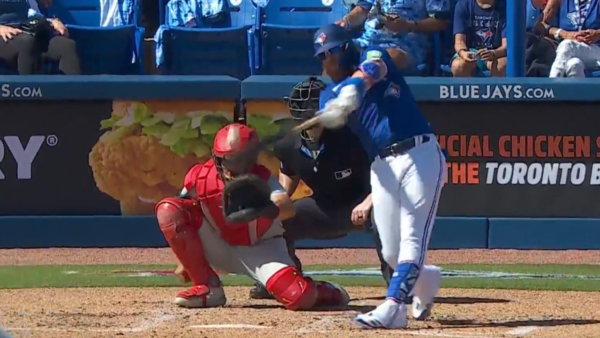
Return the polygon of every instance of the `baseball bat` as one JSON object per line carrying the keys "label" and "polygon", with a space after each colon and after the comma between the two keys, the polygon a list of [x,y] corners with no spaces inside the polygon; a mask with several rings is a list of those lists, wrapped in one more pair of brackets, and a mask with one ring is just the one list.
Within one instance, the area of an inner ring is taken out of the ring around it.
{"label": "baseball bat", "polygon": [[279,134],[271,137],[267,137],[260,141],[261,148],[265,148],[287,138],[298,134],[304,130],[309,129],[315,126],[320,123],[320,116],[315,116],[311,118],[292,128],[288,131],[282,134]]}
{"label": "baseball bat", "polygon": [[320,123],[320,118],[318,115],[311,118],[292,128],[286,132],[272,136],[263,138],[257,143],[253,146],[247,148],[237,153],[234,157],[249,155],[254,152],[267,151],[271,152],[269,149],[270,146],[287,138],[298,134],[304,130],[311,128]]}

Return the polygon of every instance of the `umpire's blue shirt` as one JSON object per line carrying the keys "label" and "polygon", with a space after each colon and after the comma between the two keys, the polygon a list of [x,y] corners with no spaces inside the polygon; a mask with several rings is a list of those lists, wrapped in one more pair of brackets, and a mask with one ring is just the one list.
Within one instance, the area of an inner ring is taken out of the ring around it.
{"label": "umpire's blue shirt", "polygon": [[[372,159],[381,154],[384,149],[392,144],[415,136],[433,133],[429,123],[420,110],[401,72],[396,68],[385,48],[375,47],[370,47],[361,53],[360,62],[372,58],[382,58],[388,67],[388,75],[367,92],[361,107],[349,116],[348,124],[351,129],[359,138],[364,148]],[[321,92],[320,103],[322,109],[331,98],[335,97],[334,92],[339,92],[338,85],[330,85]]]}

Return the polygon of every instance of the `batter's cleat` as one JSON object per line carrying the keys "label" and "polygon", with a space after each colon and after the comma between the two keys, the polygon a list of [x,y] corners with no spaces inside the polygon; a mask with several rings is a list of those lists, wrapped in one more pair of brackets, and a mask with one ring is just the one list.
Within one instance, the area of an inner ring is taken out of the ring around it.
{"label": "batter's cleat", "polygon": [[423,321],[425,320],[431,315],[434,304],[433,303],[425,304],[421,303],[417,296],[413,298],[412,307],[412,314],[414,318],[415,319],[419,321]]}
{"label": "batter's cleat", "polygon": [[365,314],[361,314],[355,317],[354,321],[362,328],[367,329],[400,329],[404,328],[409,324],[406,315],[406,305],[402,304],[399,304],[393,300],[389,300],[389,299],[372,311]]}
{"label": "batter's cleat", "polygon": [[249,295],[251,299],[275,299],[262,284],[258,283],[255,283],[253,288],[250,290]]}
{"label": "batter's cleat", "polygon": [[209,287],[205,285],[198,286],[194,286],[188,290],[178,293],[175,299],[175,304],[181,307],[188,308],[204,308],[219,307],[225,305],[227,300],[222,286],[213,287]]}
{"label": "batter's cleat", "polygon": [[337,284],[329,282],[323,281],[314,281],[315,286],[317,290],[317,300],[315,304],[316,307],[346,307],[350,301],[350,296],[344,288]]}

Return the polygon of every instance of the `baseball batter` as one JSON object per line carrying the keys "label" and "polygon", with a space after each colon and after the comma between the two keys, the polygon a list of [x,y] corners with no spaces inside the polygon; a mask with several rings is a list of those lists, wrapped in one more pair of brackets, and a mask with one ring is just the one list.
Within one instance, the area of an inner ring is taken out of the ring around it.
{"label": "baseball batter", "polygon": [[371,165],[371,179],[374,219],[382,240],[382,255],[389,265],[395,267],[384,303],[371,312],[356,316],[355,321],[364,328],[402,328],[407,325],[406,308],[407,299],[414,293],[413,311],[430,311],[434,296],[437,291],[440,273],[438,268],[423,268],[440,195],[447,173],[445,158],[429,123],[419,109],[401,72],[395,67],[384,48],[370,47],[359,53],[355,48],[347,31],[337,25],[328,25],[317,31],[314,39],[315,54],[322,62],[325,72],[335,83],[321,94],[321,123],[328,128],[338,128],[347,123],[359,139],[373,161]]}
{"label": "baseball batter", "polygon": [[[231,273],[245,274],[264,285],[274,298],[290,310],[307,310],[319,306],[344,306],[350,301],[345,289],[332,283],[312,280],[301,275],[289,256],[283,234],[281,220],[293,216],[293,206],[290,198],[266,167],[256,164],[258,159],[258,137],[252,129],[240,124],[231,124],[218,131],[214,140],[213,159],[203,164],[197,164],[187,173],[181,196],[162,199],[156,206],[156,215],[161,230],[180,263],[177,272],[184,281],[192,281],[193,287],[176,295],[175,304],[189,308],[217,307],[226,304],[226,297],[220,280],[213,268]],[[242,151],[244,156],[236,156]],[[248,173],[253,175],[244,177]]]}

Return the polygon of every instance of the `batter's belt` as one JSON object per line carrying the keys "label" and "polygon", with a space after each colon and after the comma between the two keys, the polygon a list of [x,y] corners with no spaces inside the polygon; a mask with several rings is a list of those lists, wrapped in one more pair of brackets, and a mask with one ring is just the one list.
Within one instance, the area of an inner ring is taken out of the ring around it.
{"label": "batter's belt", "polygon": [[427,135],[420,135],[414,137],[405,139],[401,141],[394,143],[384,148],[384,150],[378,155],[382,158],[385,158],[391,156],[401,155],[422,144],[430,141],[431,137]]}

